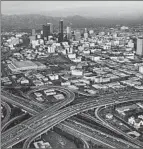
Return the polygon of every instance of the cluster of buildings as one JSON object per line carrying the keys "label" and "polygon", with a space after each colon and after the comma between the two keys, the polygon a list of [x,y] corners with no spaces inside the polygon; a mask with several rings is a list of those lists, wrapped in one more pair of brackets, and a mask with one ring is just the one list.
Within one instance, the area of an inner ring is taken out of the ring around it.
{"label": "cluster of buildings", "polygon": [[33,143],[35,148],[37,149],[41,148],[45,148],[52,149],[51,144],[50,146],[49,142],[39,141],[37,141]]}
{"label": "cluster of buildings", "polygon": [[131,116],[129,115],[137,115],[143,108],[143,104],[139,102],[139,103],[129,105],[120,107],[117,107],[115,110],[118,114],[122,116],[126,119],[127,119]]}
{"label": "cluster of buildings", "polygon": [[124,118],[124,119],[128,124],[129,125],[135,128],[137,131],[142,130],[143,126],[143,115],[141,114],[143,109],[143,104],[141,102],[137,102],[136,104],[129,105],[116,108],[116,112],[123,118]]}
{"label": "cluster of buildings", "polygon": [[142,137],[143,123],[143,117],[142,113],[143,109],[143,103],[141,102],[134,102],[132,103],[125,103],[119,104],[115,106],[112,108],[108,108],[102,111],[102,113],[107,122],[115,128],[123,132],[127,135],[135,139],[142,141]]}
{"label": "cluster of buildings", "polygon": [[132,125],[134,128],[138,129],[143,128],[143,115],[140,115],[136,118],[133,116],[128,119],[128,123]]}
{"label": "cluster of buildings", "polygon": [[141,133],[143,129],[143,117],[142,113],[143,109],[143,104],[142,102],[138,102],[130,105],[125,105],[118,107],[115,109],[115,113],[117,113],[117,115],[116,116],[121,118],[122,120],[123,118],[124,123],[126,123],[129,127],[130,125],[130,130],[132,127],[132,132],[131,130],[126,133],[131,136],[136,138],[141,139],[142,133]]}
{"label": "cluster of buildings", "polygon": [[28,33],[24,32],[14,32],[16,33],[10,32],[6,32],[4,35],[3,32],[1,36],[2,40],[1,38],[2,42],[2,48],[6,48],[10,50],[15,50],[15,46],[16,48],[17,46],[22,44],[24,42],[24,38],[22,37],[27,36],[28,36]]}
{"label": "cluster of buildings", "polygon": [[[51,85],[59,85],[68,87],[78,91],[82,91],[91,94],[96,94],[100,90],[104,91],[113,90],[117,91],[127,89],[125,88],[143,89],[143,81],[142,83],[143,75],[143,40],[139,33],[135,32],[129,31],[130,28],[124,26],[119,29],[115,28],[110,28],[97,32],[92,29],[72,29],[70,24],[65,30],[63,20],[59,20],[59,34],[55,33],[54,28],[52,23],[47,23],[45,26],[44,24],[41,32],[37,33],[35,29],[32,29],[31,35],[27,35],[30,40],[30,44],[28,47],[24,47],[20,48],[19,52],[13,52],[12,56],[3,61],[5,67],[5,71],[10,71],[10,76],[2,77],[2,83],[9,85],[13,84],[13,80],[16,76],[17,79],[15,83],[34,85],[38,86],[46,84]],[[24,33],[17,33],[15,36],[15,40],[20,39]],[[25,73],[30,71],[35,73]],[[7,42],[11,41],[11,37]],[[3,48],[7,46],[4,44]]]}
{"label": "cluster of buildings", "polygon": [[53,89],[45,89],[47,90],[43,90],[39,92],[38,91],[33,93],[32,97],[35,97],[33,98],[40,102],[48,101],[49,98],[49,102],[56,102],[62,100],[66,99],[65,98],[63,94]]}

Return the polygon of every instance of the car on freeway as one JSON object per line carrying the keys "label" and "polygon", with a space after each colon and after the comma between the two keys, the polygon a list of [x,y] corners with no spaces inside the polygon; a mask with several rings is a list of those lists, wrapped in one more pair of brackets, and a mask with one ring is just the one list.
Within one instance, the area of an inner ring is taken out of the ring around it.
{"label": "car on freeway", "polygon": [[17,137],[16,140],[19,140],[20,138],[21,137]]}

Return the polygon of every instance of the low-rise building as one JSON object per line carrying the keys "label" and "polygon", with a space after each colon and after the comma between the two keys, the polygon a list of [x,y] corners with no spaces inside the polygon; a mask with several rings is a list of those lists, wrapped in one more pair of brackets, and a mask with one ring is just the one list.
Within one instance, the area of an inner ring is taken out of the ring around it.
{"label": "low-rise building", "polygon": [[49,142],[37,141],[39,142],[35,142],[33,143],[36,149],[43,148],[44,148],[47,149],[45,148],[52,149],[51,144],[50,146]]}
{"label": "low-rise building", "polygon": [[65,99],[64,95],[62,94],[56,94],[58,95],[54,95],[54,98],[58,100],[62,100]]}
{"label": "low-rise building", "polygon": [[71,74],[75,76],[82,76],[83,75],[83,71],[78,69],[73,69],[75,70],[71,70]]}
{"label": "low-rise building", "polygon": [[41,86],[45,84],[39,80],[33,80],[33,84],[36,86]]}
{"label": "low-rise building", "polygon": [[79,88],[77,86],[73,85],[69,85],[68,87],[69,89],[78,90]]}
{"label": "low-rise building", "polygon": [[34,62],[30,61],[26,60],[28,61],[12,61],[11,64],[8,65],[9,69],[13,72],[18,71],[23,71],[35,69],[37,70],[38,69],[44,69],[47,67],[45,65],[40,63],[41,62]]}
{"label": "low-rise building", "polygon": [[59,79],[59,75],[55,74],[51,75],[49,75],[49,78],[52,80],[58,80]]}
{"label": "low-rise building", "polygon": [[139,66],[139,71],[142,75],[143,73],[143,65],[141,66]]}

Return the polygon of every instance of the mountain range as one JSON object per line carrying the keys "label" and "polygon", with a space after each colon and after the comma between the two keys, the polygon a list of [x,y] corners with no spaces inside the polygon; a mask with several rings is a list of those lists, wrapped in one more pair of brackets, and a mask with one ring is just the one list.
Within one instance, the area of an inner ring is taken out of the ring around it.
{"label": "mountain range", "polygon": [[59,20],[62,19],[64,20],[64,27],[65,27],[70,24],[72,24],[72,28],[83,28],[87,27],[87,28],[99,26],[110,26],[118,24],[122,25],[139,24],[143,24],[143,15],[141,16],[130,18],[120,18],[116,17],[110,18],[112,17],[106,18],[97,18],[81,16],[77,15],[64,17],[63,18],[59,17],[55,17],[43,15],[37,14],[31,14],[13,15],[6,15],[2,14],[1,17],[1,22],[2,32],[3,30],[20,29],[34,29],[32,28],[38,29],[42,29],[42,25],[46,24],[47,23],[52,23],[56,29],[59,25]]}

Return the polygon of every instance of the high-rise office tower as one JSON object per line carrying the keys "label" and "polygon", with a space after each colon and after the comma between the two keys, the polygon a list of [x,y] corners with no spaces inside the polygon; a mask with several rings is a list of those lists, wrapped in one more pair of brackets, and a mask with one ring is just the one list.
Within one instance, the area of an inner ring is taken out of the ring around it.
{"label": "high-rise office tower", "polygon": [[137,47],[136,54],[140,56],[143,56],[143,37],[139,37],[137,40]]}
{"label": "high-rise office tower", "polygon": [[69,40],[71,37],[72,36],[71,31],[71,27],[67,26],[67,30],[66,28],[67,34],[67,39]]}
{"label": "high-rise office tower", "polygon": [[50,35],[50,26],[48,25],[43,25],[43,38],[46,40],[48,40],[48,36]]}
{"label": "high-rise office tower", "polygon": [[50,34],[53,34],[53,24],[51,23],[47,23],[47,26],[51,27],[50,28]]}
{"label": "high-rise office tower", "polygon": [[59,23],[59,42],[63,42],[63,20],[60,20]]}
{"label": "high-rise office tower", "polygon": [[137,38],[132,38],[134,45],[134,49],[137,50]]}

